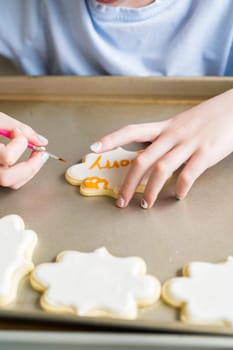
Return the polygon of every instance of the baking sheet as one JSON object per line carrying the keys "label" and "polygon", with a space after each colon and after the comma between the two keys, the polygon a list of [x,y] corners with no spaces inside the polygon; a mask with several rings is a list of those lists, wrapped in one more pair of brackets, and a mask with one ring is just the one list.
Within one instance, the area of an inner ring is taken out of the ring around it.
{"label": "baking sheet", "polygon": [[[162,283],[179,273],[183,265],[194,260],[219,262],[229,255],[233,255],[233,189],[231,185],[233,178],[233,155],[229,157],[203,174],[194,185],[188,197],[181,202],[174,199],[174,186],[176,175],[166,184],[153,208],[145,211],[140,208],[140,195],[136,195],[128,208],[123,210],[116,208],[113,198],[101,197],[86,198],[79,194],[79,188],[67,184],[63,176],[67,167],[81,160],[82,156],[89,152],[89,146],[101,136],[127,124],[163,120],[189,108],[207,98],[228,89],[233,86],[233,78],[184,79],[96,78],[59,77],[47,78],[19,78],[0,78],[0,110],[29,124],[41,134],[49,138],[49,151],[67,159],[67,165],[51,160],[47,163],[44,168],[28,185],[17,191],[4,188],[0,188],[0,216],[14,213],[23,217],[27,227],[36,231],[39,239],[33,258],[35,265],[53,261],[58,253],[64,250],[75,249],[86,252],[104,246],[115,256],[140,256],[146,261],[149,274],[155,275]],[[31,288],[27,278],[20,285],[16,302],[10,306],[0,310],[0,318],[27,319],[66,324],[87,325],[136,329],[161,330],[233,334],[233,328],[224,327],[189,325],[178,321],[178,312],[161,301],[140,311],[137,321],[128,321],[100,318],[82,318],[69,315],[59,315],[49,314],[41,310],[39,306],[40,294]],[[129,145],[127,149],[135,149],[136,145]]]}

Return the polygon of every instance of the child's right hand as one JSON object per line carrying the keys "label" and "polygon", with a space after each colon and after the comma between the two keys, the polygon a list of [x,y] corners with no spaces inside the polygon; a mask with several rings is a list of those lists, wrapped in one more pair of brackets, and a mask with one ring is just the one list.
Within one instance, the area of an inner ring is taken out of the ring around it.
{"label": "child's right hand", "polygon": [[[38,146],[46,146],[48,142],[44,137],[36,133],[31,127],[16,120],[3,113],[0,113],[0,128],[11,132],[11,140],[6,144],[0,143],[0,186],[7,187],[14,189],[18,189],[34,177],[34,176],[48,159],[48,154],[45,152],[37,152],[33,151],[27,161],[17,162],[23,153],[27,148],[29,142]],[[0,139],[1,141],[1,134]]]}

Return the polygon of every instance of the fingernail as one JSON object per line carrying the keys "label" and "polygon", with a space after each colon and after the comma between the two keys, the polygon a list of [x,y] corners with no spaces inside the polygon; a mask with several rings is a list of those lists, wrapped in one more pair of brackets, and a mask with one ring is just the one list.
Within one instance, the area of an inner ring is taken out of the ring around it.
{"label": "fingernail", "polygon": [[97,152],[101,150],[102,146],[102,143],[100,142],[97,142],[93,143],[90,147],[90,148],[93,152]]}
{"label": "fingernail", "polygon": [[181,195],[177,195],[177,193],[175,196],[177,200],[181,200],[184,199],[185,195],[186,194]]}
{"label": "fingernail", "polygon": [[125,201],[123,197],[121,196],[119,196],[116,202],[116,205],[121,208],[123,208],[125,204]]}
{"label": "fingernail", "polygon": [[49,158],[49,154],[46,152],[45,151],[42,155],[42,160],[43,164],[46,163]]}
{"label": "fingernail", "polygon": [[43,136],[38,134],[37,136],[38,140],[42,143],[46,143],[49,141]]}
{"label": "fingernail", "polygon": [[146,200],[144,199],[142,199],[141,202],[141,207],[144,209],[148,209],[148,204]]}
{"label": "fingernail", "polygon": [[16,127],[15,130],[19,133],[21,134],[22,132],[20,128],[18,127]]}

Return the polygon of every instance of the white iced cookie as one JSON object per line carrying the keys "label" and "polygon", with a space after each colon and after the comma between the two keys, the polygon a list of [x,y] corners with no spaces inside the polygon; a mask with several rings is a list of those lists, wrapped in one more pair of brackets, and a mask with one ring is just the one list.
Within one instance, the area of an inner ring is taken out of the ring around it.
{"label": "white iced cookie", "polygon": [[34,267],[32,260],[32,254],[37,241],[37,234],[33,231],[24,229],[24,223],[21,217],[17,215],[9,215],[0,219],[0,305],[7,305],[15,299],[18,285],[20,279],[31,271]]}
{"label": "white iced cookie", "polygon": [[86,253],[75,251],[66,251],[59,254],[55,263],[45,263],[36,267],[31,276],[31,284],[35,289],[44,293],[41,299],[41,307],[47,311],[64,313],[67,312],[82,316],[106,316],[129,319],[136,319],[138,306],[140,307],[152,304],[158,300],[161,291],[160,282],[155,278],[146,274],[146,264],[140,257],[127,257],[125,258],[115,257],[109,254],[106,248],[101,248],[90,253]]}
{"label": "white iced cookie", "polygon": [[[135,159],[138,154],[138,152],[127,151],[120,147],[112,151],[97,154],[95,153],[91,153],[86,155],[82,163],[74,165],[67,169],[66,174],[66,179],[70,184],[80,186],[80,193],[87,196],[105,195],[117,198],[120,187],[129,169],[131,162]],[[143,192],[149,176],[146,175],[142,180],[136,191],[137,192]]]}
{"label": "white iced cookie", "polygon": [[229,257],[226,261],[222,263],[215,264],[203,262],[190,262],[183,270],[184,277],[173,278],[164,283],[162,295],[164,300],[173,306],[181,308],[181,319],[184,321],[194,323],[229,324],[233,327],[233,257]]}

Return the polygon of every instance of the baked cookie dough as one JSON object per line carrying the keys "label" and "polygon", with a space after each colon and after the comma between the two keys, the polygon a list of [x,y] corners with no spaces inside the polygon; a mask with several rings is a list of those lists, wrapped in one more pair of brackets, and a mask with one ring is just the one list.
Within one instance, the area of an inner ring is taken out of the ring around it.
{"label": "baked cookie dough", "polygon": [[[74,165],[67,169],[65,177],[68,182],[73,185],[80,186],[80,193],[86,196],[92,196],[105,195],[117,198],[120,187],[129,169],[131,162],[135,159],[139,152],[128,151],[120,147],[112,151],[97,154],[95,153],[90,153],[85,156],[82,163]],[[146,174],[137,188],[136,192],[143,192],[148,179],[148,174]]]}
{"label": "baked cookie dough", "polygon": [[146,274],[146,264],[140,257],[126,257],[122,258],[113,256],[103,247],[92,252],[86,253],[75,251],[65,251],[59,254],[55,263],[45,263],[36,267],[31,276],[31,285],[37,290],[43,293],[41,300],[41,305],[43,309],[50,312],[65,313],[72,313],[81,316],[106,316],[127,319],[134,319],[137,317],[138,307],[143,307],[154,303],[159,299],[161,290],[160,283],[156,278]]}
{"label": "baked cookie dough", "polygon": [[162,297],[168,304],[181,309],[180,317],[182,321],[191,323],[214,324],[227,324],[233,326],[233,257],[228,257],[225,262],[215,264],[204,262],[192,262],[183,268],[183,277],[178,277],[170,279],[164,284],[162,292]]}
{"label": "baked cookie dough", "polygon": [[24,223],[21,217],[17,215],[9,215],[0,219],[0,304],[1,306],[9,304],[15,299],[19,282],[27,274],[34,268],[32,260],[32,254],[37,241],[37,236],[35,232],[31,230],[25,230]]}

